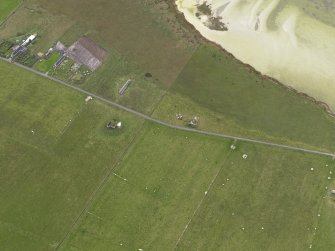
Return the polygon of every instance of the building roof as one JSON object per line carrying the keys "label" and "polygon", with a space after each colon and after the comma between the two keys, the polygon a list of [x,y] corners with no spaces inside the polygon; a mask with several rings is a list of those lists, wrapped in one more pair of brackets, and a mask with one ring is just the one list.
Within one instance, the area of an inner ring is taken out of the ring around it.
{"label": "building roof", "polygon": [[68,48],[67,52],[66,52],[68,57],[80,64],[87,66],[90,70],[94,71],[95,70],[100,66],[107,55],[107,52],[87,37],[82,37]]}

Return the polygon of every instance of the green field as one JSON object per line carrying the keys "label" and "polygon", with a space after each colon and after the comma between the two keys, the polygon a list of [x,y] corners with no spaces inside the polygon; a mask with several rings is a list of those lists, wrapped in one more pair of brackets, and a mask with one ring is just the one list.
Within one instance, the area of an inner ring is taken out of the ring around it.
{"label": "green field", "polygon": [[[38,37],[35,44],[29,46],[32,53],[45,52],[59,40],[63,42],[68,46],[82,36],[86,35],[95,41],[100,46],[108,51],[108,57],[102,67],[96,72],[86,79],[85,83],[80,83],[84,88],[143,112],[151,114],[167,88],[171,85],[196,48],[195,42],[189,42],[189,37],[182,34],[186,33],[175,20],[173,12],[166,10],[165,5],[159,7],[161,14],[156,13],[154,1],[146,1],[146,6],[140,1],[127,0],[123,2],[100,0],[92,5],[92,1],[81,1],[79,5],[72,1],[59,1],[55,4],[51,1],[29,0],[0,28],[0,36],[7,39],[16,37],[17,33],[24,34],[38,33]],[[128,79],[132,79],[134,83],[124,96],[117,95],[117,91]],[[65,68],[65,72],[59,69],[52,75],[71,83],[73,82],[68,73],[69,69]],[[170,24],[160,19],[163,17],[171,19]],[[145,73],[150,73],[152,77],[145,77]],[[43,71],[47,68],[42,64]]]}
{"label": "green field", "polygon": [[[317,215],[322,202],[322,196],[326,193],[325,188],[328,184],[327,175],[329,171],[334,169],[334,161],[330,159],[246,144],[238,144],[238,149],[230,153],[228,142],[187,134],[175,132],[161,127],[150,126],[139,138],[117,169],[119,175],[126,178],[128,182],[116,177],[111,178],[103,191],[88,212],[81,223],[62,250],[139,250],[173,250],[187,223],[191,220],[188,228],[179,243],[177,250],[305,250],[313,240],[314,228],[318,223]],[[244,152],[250,156],[246,161],[241,157]],[[330,235],[323,242],[332,241]],[[325,206],[325,212],[333,209]],[[213,186],[208,189],[213,180]],[[198,206],[199,210],[193,215]],[[315,171],[309,171],[313,167]]]}
{"label": "green field", "polygon": [[[154,0],[147,0],[144,5],[142,0],[111,1],[107,0],[97,0],[93,2],[89,0],[78,1],[61,0],[56,2],[47,0],[27,0],[24,5],[7,22],[5,26],[0,28],[0,37],[14,37],[19,32],[23,34],[37,32],[39,36],[39,42],[34,47],[34,51],[44,51],[51,47],[59,38],[65,41],[68,45],[78,39],[78,36],[86,35],[94,39],[101,46],[107,50],[115,50],[126,56],[127,60],[140,65],[144,72],[149,72],[162,83],[168,86],[174,81],[181,69],[189,59],[196,44],[193,37],[176,22],[176,18],[168,5],[163,2],[157,5]],[[106,72],[107,77],[110,77],[110,73]]]}
{"label": "green field", "polygon": [[[334,172],[335,162],[329,158],[208,137],[178,131],[150,124],[123,112],[114,109],[96,101],[86,104],[82,95],[52,83],[7,63],[0,63],[0,75],[7,77],[1,82],[0,113],[2,119],[0,125],[1,134],[0,147],[1,188],[0,227],[0,250],[53,250],[58,247],[62,250],[142,250],[173,250],[177,244],[177,250],[244,250],[250,247],[255,249],[280,250],[282,246],[292,250],[305,250],[311,243],[327,250],[333,243],[334,227],[330,224],[334,219],[334,202],[327,195],[333,181],[327,179],[330,171]],[[107,131],[104,123],[113,118],[121,119],[124,126],[120,132]],[[232,143],[238,147],[234,151],[229,148]],[[249,155],[245,161],[241,156],[245,153]],[[182,234],[187,223],[188,229]]]}
{"label": "green field", "polygon": [[0,3],[0,25],[4,20],[19,4],[22,0],[2,0]]}
{"label": "green field", "polygon": [[[6,63],[0,63],[0,250],[203,250],[307,250],[311,244],[313,250],[333,250],[335,245],[335,197],[329,193],[335,186],[333,175],[335,171],[335,160],[327,157],[198,135],[158,126],[95,100],[85,104],[85,96]],[[320,106],[255,72],[218,48],[203,41],[176,16],[167,1],[145,0],[125,0],[121,1],[95,0],[69,1],[27,0],[0,28],[0,38],[13,39],[20,34],[39,33],[36,42],[28,47],[33,53],[44,52],[59,40],[69,45],[85,34],[108,51],[108,58],[98,70],[79,83],[72,82],[70,70],[73,62],[69,60],[60,69],[50,71],[51,75],[129,107],[173,124],[183,125],[194,116],[200,116],[199,129],[214,131],[333,152],[335,151],[335,119],[327,114]],[[49,71],[57,58],[55,53],[49,60],[38,62],[34,67],[43,72]],[[123,128],[118,131],[108,131],[105,126],[112,118],[123,121]],[[124,96],[119,96],[118,89],[129,79],[134,80]],[[176,113],[184,114],[185,121],[176,120]],[[247,159],[242,159],[242,154],[249,154]],[[236,151],[229,147],[236,144]]]}
{"label": "green field", "polygon": [[200,116],[200,128],[258,138],[269,138],[276,141],[313,147],[334,151],[335,130],[335,119],[323,111],[321,107],[303,97],[272,81],[255,73],[250,68],[243,65],[235,59],[212,46],[201,46],[194,54],[177,79],[171,89],[170,94],[165,97],[155,111],[155,116],[176,123],[175,113],[180,112],[186,116]]}
{"label": "green field", "polygon": [[[307,250],[312,243],[314,250],[332,250],[316,248],[315,244],[323,237],[322,244],[329,247],[334,244],[334,240],[329,234],[334,233],[330,223],[334,218],[334,205],[328,205],[328,198],[322,198],[329,192],[324,188],[329,186],[328,173],[334,170],[334,161],[307,155],[243,144],[236,155],[229,156],[226,160],[226,164],[213,185],[212,191],[204,202],[204,206],[200,208],[197,216],[190,225],[182,241],[179,250]],[[326,228],[320,229],[320,221],[325,219],[329,220]],[[242,153],[250,153],[246,162],[240,157]]]}
{"label": "green field", "polygon": [[45,59],[42,59],[34,65],[35,68],[42,72],[48,72],[52,69],[53,65],[57,62],[58,59],[60,59],[61,55],[56,52],[52,52],[49,58]]}
{"label": "green field", "polygon": [[[2,77],[0,99],[1,106],[0,111],[1,116],[0,129],[1,134],[0,155],[1,202],[0,213],[0,250],[52,250],[71,227],[77,217],[100,183],[121,157],[133,139],[143,122],[119,111],[110,108],[98,102],[93,102],[86,105],[84,101],[85,97],[69,90],[58,86],[8,64],[0,62],[0,73]],[[105,123],[114,118],[121,119],[126,124],[121,133],[106,131]]]}
{"label": "green field", "polygon": [[[39,36],[37,43],[31,46],[32,51],[43,51],[59,40],[69,45],[83,35],[87,35],[108,51],[108,58],[101,68],[80,82],[81,87],[134,109],[177,124],[175,113],[182,112],[186,117],[200,116],[200,129],[222,132],[254,138],[261,138],[278,142],[331,151],[335,150],[333,143],[335,139],[335,119],[326,114],[319,106],[260,75],[217,48],[206,44],[202,46],[192,33],[181,26],[170,7],[162,2],[158,4],[148,0],[146,5],[141,5],[139,1],[124,1],[122,5],[114,1],[98,0],[99,6],[104,6],[104,10],[88,1],[83,1],[79,7],[72,1],[62,0],[60,4],[49,1],[31,0],[26,3],[35,10],[29,12],[27,8],[20,8],[0,31],[0,36],[15,36],[18,30],[22,33],[37,32]],[[72,84],[72,77],[68,76],[69,66],[63,72],[61,68],[51,74]],[[132,79],[133,83],[124,96],[117,95],[118,90],[128,79]],[[145,77],[145,73],[150,73],[152,77]],[[108,18],[113,12],[113,21]],[[135,36],[144,38],[140,42]],[[86,15],[89,10],[92,15]]]}
{"label": "green field", "polygon": [[[139,1],[126,0],[121,4],[114,1],[98,0],[94,7],[92,1],[82,1],[79,6],[73,1],[64,0],[57,2],[38,0],[29,0],[26,4],[30,9],[22,7],[8,21],[0,31],[0,36],[9,37],[14,36],[18,31],[22,33],[37,32],[39,36],[37,43],[31,46],[32,51],[45,50],[59,40],[69,45],[83,35],[89,36],[108,51],[108,58],[101,68],[80,82],[81,87],[134,109],[157,117],[173,123],[179,123],[175,118],[175,113],[182,112],[186,117],[200,116],[200,129],[222,132],[255,138],[261,138],[278,142],[331,151],[335,150],[332,142],[335,140],[335,119],[326,114],[320,107],[253,71],[226,53],[194,38],[193,32],[183,26],[174,15],[171,6],[162,1],[156,3],[152,0],[147,1],[144,5]],[[65,67],[65,70],[59,69],[51,74],[72,84],[72,76],[68,77],[69,67]],[[117,95],[118,90],[128,79],[132,79],[133,83],[124,96]],[[152,77],[145,77],[145,73],[150,73]],[[109,15],[113,15],[113,20],[109,19]],[[144,38],[139,41],[136,37]]]}

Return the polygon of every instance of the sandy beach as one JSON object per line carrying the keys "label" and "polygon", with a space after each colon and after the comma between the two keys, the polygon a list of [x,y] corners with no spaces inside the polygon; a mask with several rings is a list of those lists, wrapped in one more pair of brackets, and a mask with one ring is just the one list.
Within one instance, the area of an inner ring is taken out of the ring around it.
{"label": "sandy beach", "polygon": [[[218,44],[242,62],[250,65],[263,74],[276,79],[282,83],[298,91],[306,94],[328,105],[332,111],[335,111],[335,65],[335,28],[325,24],[309,16],[293,4],[286,4],[284,8],[277,8],[281,0],[210,0],[206,1],[200,0],[176,0],[177,9],[184,14],[186,20],[190,23],[207,39]],[[213,20],[218,21],[225,26],[227,30],[213,28]]]}

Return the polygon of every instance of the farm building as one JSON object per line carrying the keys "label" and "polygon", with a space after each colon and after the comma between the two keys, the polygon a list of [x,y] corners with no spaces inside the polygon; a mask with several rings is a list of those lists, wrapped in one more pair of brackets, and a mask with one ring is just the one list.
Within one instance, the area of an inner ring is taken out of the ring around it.
{"label": "farm building", "polygon": [[123,95],[131,83],[132,81],[129,79],[119,90],[119,94],[122,95]]}
{"label": "farm building", "polygon": [[66,55],[73,60],[79,64],[87,66],[90,70],[95,71],[102,63],[106,57],[107,56],[107,52],[87,37],[82,37],[68,48],[66,52]]}
{"label": "farm building", "polygon": [[11,55],[11,58],[14,58],[15,57],[24,51],[25,51],[27,46],[33,41],[34,41],[37,36],[37,34],[32,34],[34,35],[30,35],[26,40],[25,39],[21,45],[15,48]]}
{"label": "farm building", "polygon": [[30,36],[23,42],[22,46],[24,46],[24,47],[28,45],[33,41],[34,41],[37,36],[37,34],[34,34]]}
{"label": "farm building", "polygon": [[59,41],[58,41],[55,46],[54,49],[57,51],[61,54],[63,54],[66,50],[66,48],[64,44]]}

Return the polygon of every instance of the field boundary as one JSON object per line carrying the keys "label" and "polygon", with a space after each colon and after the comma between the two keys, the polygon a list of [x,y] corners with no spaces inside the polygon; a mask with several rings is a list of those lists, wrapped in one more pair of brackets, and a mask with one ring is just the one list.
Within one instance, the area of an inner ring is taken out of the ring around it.
{"label": "field boundary", "polygon": [[178,239],[173,250],[176,250],[179,244],[187,230],[192,221],[203,204],[206,198],[212,187],[218,176],[222,170],[228,158],[232,152],[234,150],[230,150],[223,161],[217,173],[215,174],[208,187],[204,194],[204,195],[198,204],[196,208],[188,222],[185,226]]}
{"label": "field boundary", "polygon": [[98,95],[85,90],[79,87],[70,84],[28,67],[15,62],[12,62],[8,59],[1,57],[0,56],[0,60],[14,65],[18,67],[26,70],[66,87],[86,95],[91,96],[96,99],[120,109],[142,118],[146,120],[172,129],[204,135],[217,137],[244,142],[259,144],[274,147],[291,150],[312,154],[327,156],[335,158],[335,153],[309,149],[282,144],[265,141],[261,140],[242,137],[220,133],[213,132],[191,128],[174,125],[154,118],[150,116],[137,111],[117,103]]}
{"label": "field boundary", "polygon": [[137,138],[140,136],[141,132],[143,129],[146,121],[144,121],[133,137],[130,141],[128,145],[126,145],[124,151],[122,151],[110,168],[107,169],[106,173],[102,178],[98,185],[93,191],[86,202],[83,208],[80,212],[78,216],[75,218],[73,223],[60,241],[55,249],[55,250],[59,250],[66,242],[75,229],[81,221],[82,220],[84,215],[89,212],[88,210],[94,201],[97,196],[98,196],[100,191],[102,190],[109,179],[112,176],[119,165],[120,162],[123,161],[124,157],[128,152],[131,148],[131,146],[135,143]]}

